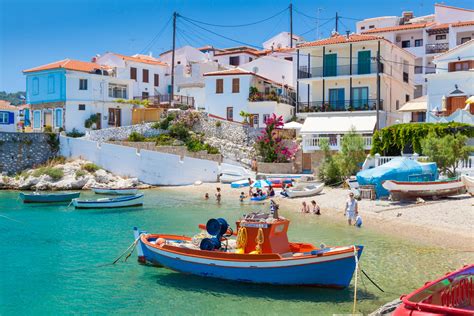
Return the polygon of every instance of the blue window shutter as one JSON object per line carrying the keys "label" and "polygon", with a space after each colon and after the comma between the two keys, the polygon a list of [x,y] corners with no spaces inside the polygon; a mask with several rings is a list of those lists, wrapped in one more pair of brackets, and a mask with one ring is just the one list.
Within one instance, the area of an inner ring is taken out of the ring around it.
{"label": "blue window shutter", "polygon": [[15,122],[15,120],[14,115],[16,115],[12,112],[10,112],[8,113],[9,117],[8,122],[10,124],[14,124]]}

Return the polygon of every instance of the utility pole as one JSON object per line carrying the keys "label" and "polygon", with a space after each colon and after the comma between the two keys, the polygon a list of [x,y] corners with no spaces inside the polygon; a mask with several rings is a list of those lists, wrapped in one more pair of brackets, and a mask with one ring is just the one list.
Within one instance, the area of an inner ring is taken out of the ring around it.
{"label": "utility pole", "polygon": [[380,88],[381,83],[380,72],[381,68],[380,57],[380,41],[378,41],[377,56],[377,91],[376,110],[376,130],[379,130],[380,128],[379,115],[381,99],[380,100],[381,86]]}
{"label": "utility pole", "polygon": [[175,58],[175,51],[176,45],[175,47],[176,41],[176,20],[178,15],[176,11],[173,14],[173,30],[172,49],[172,59],[171,78],[171,83],[170,102],[170,106],[172,105],[174,98],[174,78]]}
{"label": "utility pole", "polygon": [[290,48],[293,48],[293,27],[292,10],[292,5],[291,1],[289,6],[290,22]]}
{"label": "utility pole", "polygon": [[335,31],[338,32],[338,23],[339,21],[338,12],[336,12],[335,23]]}
{"label": "utility pole", "polygon": [[320,26],[320,13],[322,10],[322,8],[317,8],[317,12],[316,27],[316,39],[319,40],[320,38],[320,30],[319,32]]}

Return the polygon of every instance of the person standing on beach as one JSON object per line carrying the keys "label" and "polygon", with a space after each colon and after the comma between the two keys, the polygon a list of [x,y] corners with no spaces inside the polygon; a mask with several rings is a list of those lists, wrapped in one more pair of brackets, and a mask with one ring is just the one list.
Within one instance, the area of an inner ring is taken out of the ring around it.
{"label": "person standing on beach", "polygon": [[350,191],[349,195],[349,199],[346,202],[344,215],[347,217],[349,226],[350,225],[352,225],[352,221],[355,220],[358,214],[358,204],[354,197],[354,193]]}
{"label": "person standing on beach", "polygon": [[215,195],[217,203],[220,203],[221,199],[221,188],[219,187],[216,188],[217,191]]}

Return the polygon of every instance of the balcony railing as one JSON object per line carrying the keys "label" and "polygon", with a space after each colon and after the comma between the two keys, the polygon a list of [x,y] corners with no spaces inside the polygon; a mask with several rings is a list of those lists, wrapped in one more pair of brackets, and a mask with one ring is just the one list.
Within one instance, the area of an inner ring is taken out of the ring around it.
{"label": "balcony railing", "polygon": [[285,95],[268,94],[262,93],[250,93],[249,96],[248,100],[251,102],[272,101],[274,101],[278,103],[282,103],[291,105],[295,106],[295,100],[291,96]]}
{"label": "balcony railing", "polygon": [[449,50],[449,43],[445,42],[447,43],[426,44],[426,53],[429,54],[436,53],[440,53],[445,52]]}
{"label": "balcony railing", "polygon": [[[365,100],[356,100],[348,101],[350,100],[338,101],[318,101],[302,102],[298,102],[298,112],[303,113],[326,112],[354,111],[372,111],[376,110],[377,106],[377,99],[367,99]],[[383,110],[383,100],[380,100],[379,110]]]}
{"label": "balcony railing", "polygon": [[[313,151],[317,150],[321,150],[321,148],[323,141],[327,141],[329,145],[329,150],[341,150],[341,143],[344,136],[342,135],[334,135],[322,136],[314,135],[316,136],[310,135],[303,135],[303,152]],[[364,150],[370,150],[372,146],[372,136],[363,135],[362,137],[364,142]]]}
{"label": "balcony railing", "polygon": [[[351,75],[357,75],[372,74],[377,73],[377,63],[370,63],[366,64],[360,63],[362,64],[353,64],[351,70],[351,65],[345,65],[334,67],[315,67],[309,68],[309,70],[307,66],[300,66],[298,73],[298,78],[308,78],[325,77],[329,77]],[[383,72],[384,69],[383,64],[380,64],[380,72]]]}
{"label": "balcony railing", "polygon": [[148,100],[149,106],[154,107],[170,107],[170,105],[176,106],[180,106],[184,105],[187,106],[194,107],[194,97],[185,96],[179,95],[173,95],[173,102],[171,102],[171,95],[167,94],[163,95],[147,96],[143,97],[143,96],[134,97],[135,100]]}

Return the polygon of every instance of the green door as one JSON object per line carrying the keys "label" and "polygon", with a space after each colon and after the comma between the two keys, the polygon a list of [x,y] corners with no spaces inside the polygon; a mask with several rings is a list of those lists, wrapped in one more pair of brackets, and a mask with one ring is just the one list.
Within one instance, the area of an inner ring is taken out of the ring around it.
{"label": "green door", "polygon": [[329,89],[329,101],[330,109],[333,111],[341,111],[345,110],[344,89],[345,88],[338,88],[336,89]]}
{"label": "green door", "polygon": [[359,51],[358,54],[358,74],[369,74],[371,69],[371,51]]}
{"label": "green door", "polygon": [[324,72],[323,70],[324,76],[337,76],[337,54],[325,54],[324,57]]}

